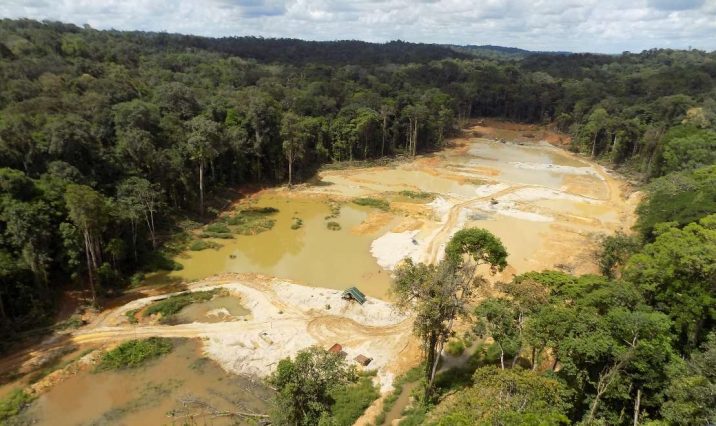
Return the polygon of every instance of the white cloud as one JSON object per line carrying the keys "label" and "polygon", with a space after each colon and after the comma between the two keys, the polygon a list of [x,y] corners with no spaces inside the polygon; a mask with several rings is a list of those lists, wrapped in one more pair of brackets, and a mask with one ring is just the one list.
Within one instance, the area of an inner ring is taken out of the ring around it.
{"label": "white cloud", "polygon": [[629,3],[619,0],[460,0],[135,0],[0,0],[0,17],[46,19],[91,25],[95,28],[179,32],[211,36],[256,35],[271,37],[291,37],[318,40],[345,39],[360,39],[370,41],[386,41],[396,39],[421,42],[468,44],[491,44],[520,47],[535,50],[560,50],[606,52],[637,51],[654,47],[716,49],[716,0],[634,0]]}

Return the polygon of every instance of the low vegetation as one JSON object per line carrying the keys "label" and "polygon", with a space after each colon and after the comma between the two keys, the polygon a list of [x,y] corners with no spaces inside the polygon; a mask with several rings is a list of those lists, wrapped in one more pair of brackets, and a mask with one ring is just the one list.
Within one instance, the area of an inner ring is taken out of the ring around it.
{"label": "low vegetation", "polygon": [[390,210],[390,204],[388,201],[380,199],[368,197],[364,197],[360,198],[353,199],[353,203],[362,206],[366,206],[386,211]]}
{"label": "low vegetation", "polygon": [[226,232],[231,232],[243,235],[253,235],[270,230],[275,224],[275,220],[268,217],[278,212],[278,209],[271,207],[251,207],[242,210],[231,216],[226,219],[226,224],[230,226],[223,225]]}
{"label": "low vegetation", "polygon": [[173,348],[173,344],[171,340],[166,338],[152,337],[142,340],[130,340],[107,352],[102,356],[96,368],[96,371],[101,371],[134,368],[138,367],[153,359],[160,357],[170,352]]}
{"label": "low vegetation", "polygon": [[337,388],[330,393],[334,401],[330,409],[330,425],[341,426],[352,426],[355,422],[364,412],[367,407],[380,396],[378,388],[373,384],[373,380],[376,374],[375,370],[359,374],[358,381]]}
{"label": "low vegetation", "polygon": [[143,315],[146,317],[159,314],[161,315],[162,321],[165,321],[185,307],[193,303],[204,302],[212,299],[217,294],[218,290],[209,290],[207,291],[202,291],[190,292],[174,295],[162,300],[153,303],[144,310]]}
{"label": "low vegetation", "polygon": [[0,424],[4,424],[14,417],[18,415],[33,399],[30,395],[23,390],[15,389],[2,399],[0,399]]}
{"label": "low vegetation", "polygon": [[404,190],[399,192],[399,195],[408,198],[416,200],[425,201],[429,201],[435,199],[435,194],[421,191]]}
{"label": "low vegetation", "polygon": [[447,342],[445,349],[445,352],[450,355],[456,357],[462,355],[466,348],[465,344],[462,339],[452,339]]}
{"label": "low vegetation", "polygon": [[207,249],[217,249],[221,247],[221,245],[215,242],[211,241],[199,240],[195,240],[197,241],[192,242],[189,247],[189,250],[194,251],[201,251]]}
{"label": "low vegetation", "polygon": [[291,229],[294,230],[300,229],[303,225],[303,221],[302,219],[297,217],[293,217],[292,220]]}
{"label": "low vegetation", "polygon": [[334,221],[330,221],[326,223],[326,225],[327,229],[333,231],[338,231],[342,229],[340,224],[337,222]]}
{"label": "low vegetation", "polygon": [[329,204],[329,208],[330,214],[325,217],[325,220],[335,219],[336,218],[340,215],[341,209],[341,205],[338,203],[334,201],[330,201]]}
{"label": "low vegetation", "polygon": [[129,323],[132,324],[138,324],[139,322],[137,315],[140,310],[141,309],[132,309],[125,312],[125,316],[127,317]]}

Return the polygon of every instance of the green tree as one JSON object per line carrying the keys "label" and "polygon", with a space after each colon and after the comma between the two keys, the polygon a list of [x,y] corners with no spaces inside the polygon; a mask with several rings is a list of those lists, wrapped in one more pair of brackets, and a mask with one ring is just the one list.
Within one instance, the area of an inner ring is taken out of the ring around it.
{"label": "green tree", "polygon": [[474,330],[477,335],[482,337],[491,336],[500,349],[500,364],[502,369],[506,368],[504,360],[506,347],[514,349],[519,345],[518,341],[519,337],[519,326],[518,315],[512,303],[505,299],[487,299],[480,303],[475,310],[474,314],[477,320]]}
{"label": "green tree", "polygon": [[205,169],[208,163],[212,162],[221,152],[221,129],[217,123],[203,116],[198,116],[189,121],[188,125],[190,131],[187,141],[187,147],[190,157],[198,165],[199,185],[199,211],[202,215],[204,212]]}
{"label": "green tree", "polygon": [[357,377],[355,367],[347,365],[339,354],[329,352],[317,346],[300,351],[294,359],[287,358],[280,361],[275,371],[270,377],[268,381],[277,391],[275,408],[272,417],[276,424],[287,425],[317,425],[320,419],[330,413],[330,409],[334,402],[331,393],[338,388],[355,381]]}
{"label": "green tree", "polygon": [[712,333],[706,340],[699,351],[693,352],[688,362],[679,362],[674,370],[672,380],[666,392],[667,400],[661,408],[661,413],[666,421],[670,424],[679,425],[700,425],[716,423],[716,334]]}
{"label": "green tree", "polygon": [[473,375],[474,385],[457,393],[443,406],[437,407],[440,418],[435,424],[441,426],[500,425],[517,424],[521,425],[570,424],[566,415],[570,407],[568,402],[569,390],[558,380],[544,376],[532,371],[519,369],[500,369],[493,367],[482,367],[477,369]]}
{"label": "green tree", "polygon": [[97,304],[97,288],[98,282],[96,273],[102,262],[101,235],[109,219],[106,200],[102,195],[86,185],[69,184],[66,189],[65,200],[68,211],[68,217],[82,234],[84,244],[88,277],[93,303]]}
{"label": "green tree", "polygon": [[675,328],[685,349],[694,348],[704,339],[708,324],[712,324],[716,317],[716,293],[714,285],[716,270],[716,215],[710,215],[681,229],[666,225],[657,229],[657,235],[654,242],[646,245],[641,251],[631,257],[624,270],[624,279],[633,283],[642,291],[648,303],[665,313],[673,320]]}
{"label": "green tree", "polygon": [[122,213],[130,222],[132,229],[133,245],[136,254],[136,248],[137,222],[141,216],[144,220],[149,232],[153,248],[157,247],[156,227],[155,218],[159,211],[164,206],[163,195],[159,186],[139,177],[131,177],[121,182],[117,190],[118,203],[122,206]]}
{"label": "green tree", "polygon": [[600,246],[596,253],[597,262],[601,273],[605,276],[611,279],[619,275],[622,268],[630,256],[640,248],[640,243],[634,236],[628,235],[619,231],[612,235],[604,237],[600,242]]}
{"label": "green tree", "polygon": [[295,161],[303,158],[306,148],[306,134],[303,119],[292,112],[288,112],[284,114],[281,125],[281,134],[283,141],[282,145],[284,154],[288,164],[288,184],[290,188],[292,184],[293,166]]}
{"label": "green tree", "polygon": [[468,315],[467,307],[472,301],[476,290],[485,279],[476,275],[477,268],[482,265],[488,265],[492,271],[501,270],[506,266],[507,253],[499,239],[483,229],[470,228],[459,231],[455,234],[446,247],[446,259],[438,265],[415,264],[408,258],[395,271],[392,290],[396,296],[396,305],[400,310],[416,312],[413,331],[421,340],[426,361],[425,374],[426,384],[424,397],[426,401],[432,397],[435,376],[444,344],[451,335],[454,321],[459,317]]}

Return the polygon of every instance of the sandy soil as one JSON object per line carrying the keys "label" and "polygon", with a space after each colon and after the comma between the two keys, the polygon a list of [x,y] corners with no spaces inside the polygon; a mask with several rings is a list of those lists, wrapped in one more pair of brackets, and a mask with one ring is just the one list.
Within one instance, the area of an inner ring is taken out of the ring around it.
{"label": "sandy soil", "polygon": [[400,370],[399,355],[409,346],[411,323],[409,318],[394,311],[390,303],[371,298],[363,305],[343,300],[339,291],[302,286],[289,282],[249,274],[237,275],[226,275],[190,285],[190,292],[221,287],[240,297],[243,305],[252,312],[245,321],[167,325],[130,325],[124,313],[133,309],[139,309],[164,296],[154,296],[136,300],[118,308],[89,325],[72,333],[72,340],[76,343],[116,342],[122,340],[154,336],[173,337],[197,337],[203,340],[205,354],[216,361],[228,371],[248,376],[265,377],[271,373],[280,359],[294,355],[303,348],[313,345],[329,348],[335,343],[341,343],[349,361],[361,353],[373,359],[368,369],[377,369],[381,387],[390,388],[395,371]]}

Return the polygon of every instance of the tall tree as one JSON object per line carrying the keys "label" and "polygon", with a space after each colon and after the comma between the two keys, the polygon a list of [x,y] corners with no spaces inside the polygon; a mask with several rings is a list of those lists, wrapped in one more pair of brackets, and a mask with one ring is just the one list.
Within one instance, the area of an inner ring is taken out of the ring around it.
{"label": "tall tree", "polygon": [[489,265],[491,271],[503,270],[506,265],[507,253],[499,239],[483,229],[470,228],[458,231],[446,246],[446,259],[438,265],[415,264],[408,258],[396,270],[394,276],[393,291],[396,295],[398,309],[406,311],[411,310],[415,312],[414,333],[421,339],[426,360],[425,374],[426,384],[424,397],[428,401],[432,396],[435,376],[444,344],[451,335],[454,321],[459,317],[468,315],[467,307],[472,302],[475,292],[484,279],[476,276],[476,269],[482,265]]}
{"label": "tall tree", "polygon": [[82,234],[84,243],[88,276],[93,303],[97,304],[97,289],[98,283],[96,272],[102,262],[101,235],[109,219],[106,200],[102,195],[86,185],[69,184],[66,189],[65,198],[69,218]]}
{"label": "tall tree", "polygon": [[282,145],[284,154],[288,164],[288,181],[289,189],[292,185],[293,177],[293,166],[295,161],[300,159],[304,156],[306,147],[306,134],[303,119],[290,111],[283,115],[281,126],[281,134],[283,141]]}
{"label": "tall tree", "polygon": [[209,163],[219,155],[221,148],[220,144],[221,140],[220,127],[217,123],[203,116],[198,116],[189,121],[188,125],[190,130],[187,141],[187,147],[190,157],[198,166],[199,184],[199,210],[200,214],[204,214],[205,170],[208,163]]}

